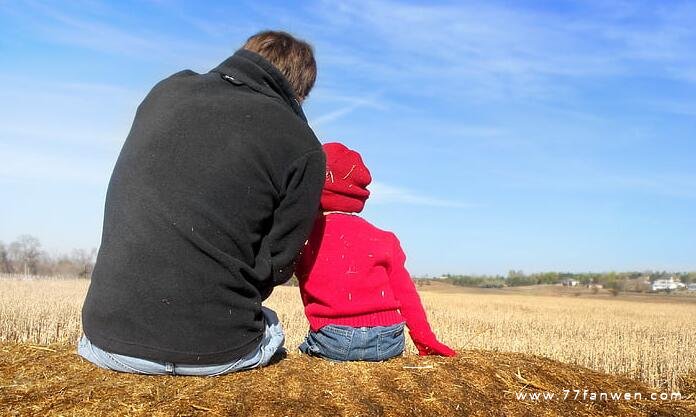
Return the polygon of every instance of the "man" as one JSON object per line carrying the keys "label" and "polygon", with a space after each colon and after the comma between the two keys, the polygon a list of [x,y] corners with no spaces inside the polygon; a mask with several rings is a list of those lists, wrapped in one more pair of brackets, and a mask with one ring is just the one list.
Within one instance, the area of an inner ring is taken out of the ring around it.
{"label": "man", "polygon": [[317,212],[325,174],[325,159],[322,148],[306,121],[300,105],[313,87],[317,69],[311,46],[283,32],[266,31],[252,36],[240,50],[206,75],[184,70],[157,84],[139,106],[131,130],[115,166],[107,193],[102,241],[82,315],[85,336],[80,341],[77,352],[100,367],[126,372],[161,374],[214,375],[266,365],[283,344],[284,336],[276,315],[260,303],[270,295],[274,286],[287,282],[293,272],[295,260],[310,231]]}

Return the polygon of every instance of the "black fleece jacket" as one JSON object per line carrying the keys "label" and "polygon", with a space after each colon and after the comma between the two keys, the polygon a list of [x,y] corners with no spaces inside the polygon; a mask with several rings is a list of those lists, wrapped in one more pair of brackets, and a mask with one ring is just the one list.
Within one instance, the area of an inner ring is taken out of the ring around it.
{"label": "black fleece jacket", "polygon": [[297,254],[307,238],[317,212],[325,174],[325,156],[285,77],[269,62],[254,52],[240,50],[206,75],[184,70],[158,83],[139,106],[132,127],[115,166],[107,191],[102,240],[82,314],[84,333],[96,346],[114,353],[174,363],[199,364],[223,363],[246,355],[258,346],[265,327],[260,302],[270,295],[273,287],[287,281],[292,275]]}

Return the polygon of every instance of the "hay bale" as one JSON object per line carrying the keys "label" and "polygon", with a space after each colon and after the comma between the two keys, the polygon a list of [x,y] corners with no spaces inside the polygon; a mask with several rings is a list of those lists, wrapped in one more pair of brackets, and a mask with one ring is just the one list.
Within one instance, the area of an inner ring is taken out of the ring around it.
{"label": "hay bale", "polygon": [[561,396],[563,389],[586,389],[590,392],[653,392],[649,387],[636,381],[530,355],[482,351],[462,351],[454,358],[407,356],[382,363],[334,363],[295,354],[267,368],[213,378],[197,377],[145,376],[121,374],[96,368],[75,354],[74,347],[65,345],[37,346],[7,343],[0,345],[0,415],[15,416],[37,415],[192,416],[202,415],[223,416],[513,416],[696,416],[696,401],[692,399],[677,401],[592,401],[585,399],[521,400],[514,397],[517,392],[549,391]]}

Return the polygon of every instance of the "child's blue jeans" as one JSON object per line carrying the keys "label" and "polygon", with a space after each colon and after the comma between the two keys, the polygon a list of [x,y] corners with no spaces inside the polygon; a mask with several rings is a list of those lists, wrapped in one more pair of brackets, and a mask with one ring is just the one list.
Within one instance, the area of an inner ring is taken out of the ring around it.
{"label": "child's blue jeans", "polygon": [[275,312],[265,307],[261,307],[266,323],[264,335],[258,348],[242,358],[228,363],[208,365],[182,364],[149,360],[107,352],[94,345],[83,335],[78,344],[78,354],[99,367],[121,372],[154,375],[178,375],[201,376],[214,376],[266,366],[274,355],[284,351],[283,346],[285,338],[282,326]]}
{"label": "child's blue jeans", "polygon": [[404,329],[404,322],[390,326],[363,327],[357,328],[339,325],[328,325],[323,327],[316,332],[310,330],[306,339],[299,347],[300,351],[308,355],[317,356],[336,361],[383,361],[402,354],[405,348]]}

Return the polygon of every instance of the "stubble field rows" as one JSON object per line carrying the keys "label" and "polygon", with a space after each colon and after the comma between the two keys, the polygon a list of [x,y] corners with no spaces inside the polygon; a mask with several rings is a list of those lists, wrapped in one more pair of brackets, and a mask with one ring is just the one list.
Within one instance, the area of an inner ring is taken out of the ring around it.
{"label": "stubble field rows", "polygon": [[[696,367],[696,306],[692,303],[652,302],[648,303],[607,299],[600,300],[577,297],[554,297],[513,294],[429,291],[425,288],[421,294],[435,332],[446,343],[458,349],[479,349],[534,354],[642,381],[661,391],[679,389],[680,377],[694,372]],[[53,280],[30,280],[0,279],[0,340],[42,345],[51,343],[76,341],[80,334],[80,309],[89,284],[86,280],[69,279]],[[286,331],[286,345],[292,353],[308,331],[297,287],[278,287],[266,304],[277,311]],[[408,353],[415,353],[415,348],[409,342]]]}

